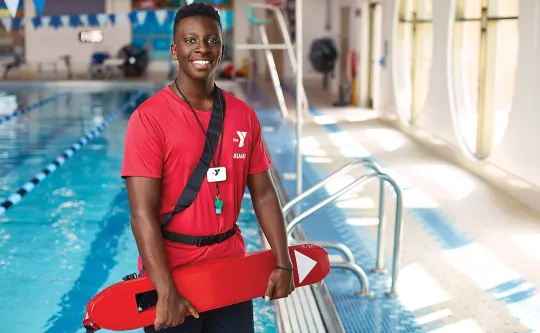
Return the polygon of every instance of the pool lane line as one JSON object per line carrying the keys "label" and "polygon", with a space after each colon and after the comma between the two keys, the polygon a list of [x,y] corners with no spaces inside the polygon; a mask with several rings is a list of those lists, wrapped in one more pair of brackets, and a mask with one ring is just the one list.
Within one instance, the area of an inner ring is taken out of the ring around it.
{"label": "pool lane line", "polygon": [[9,115],[0,117],[0,124],[1,124],[17,117],[25,113],[34,109],[42,106],[60,98],[61,96],[70,94],[70,92],[62,92],[64,93],[59,93],[51,96],[43,100],[38,101],[34,103],[19,109],[18,109],[11,114]]}
{"label": "pool lane line", "polygon": [[47,177],[56,171],[57,168],[61,166],[71,157],[90,141],[95,138],[98,137],[105,128],[130,106],[134,106],[135,101],[147,91],[145,89],[138,92],[124,104],[113,113],[106,118],[103,122],[68,148],[38,173],[29,181],[24,184],[15,192],[0,204],[0,216],[4,214],[8,209],[21,201],[24,196],[30,192],[42,181]]}

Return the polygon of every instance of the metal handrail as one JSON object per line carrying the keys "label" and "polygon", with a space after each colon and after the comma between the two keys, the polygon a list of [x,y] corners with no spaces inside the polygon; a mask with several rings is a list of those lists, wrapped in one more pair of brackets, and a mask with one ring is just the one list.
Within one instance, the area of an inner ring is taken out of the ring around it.
{"label": "metal handrail", "polygon": [[[290,209],[295,205],[317,190],[321,188],[335,178],[339,176],[355,169],[361,166],[365,166],[378,173],[382,173],[378,166],[370,159],[366,158],[360,158],[346,165],[329,176],[317,184],[308,189],[301,194],[290,201],[282,208],[284,216],[286,216]],[[384,215],[384,180],[380,180],[379,190],[378,233],[376,261],[376,266],[370,271],[378,273],[383,273],[387,271],[384,268],[384,257],[383,253],[384,249],[384,230],[385,226]],[[349,261],[349,256],[343,250],[343,245],[339,243],[335,243],[335,245],[331,245],[331,243],[327,243],[325,247],[333,248],[341,251],[347,258]],[[354,261],[350,261],[349,262],[354,263]]]}
{"label": "metal handrail", "polygon": [[360,166],[365,165],[372,169],[376,172],[380,172],[380,169],[369,159],[363,158],[354,161],[346,165],[340,169],[333,173],[323,180],[305,191],[301,194],[290,201],[283,207],[283,214],[287,214],[290,209],[296,204],[308,196],[325,185],[338,176],[343,174],[356,168]]}
{"label": "metal handrail", "polygon": [[[291,237],[294,228],[310,215],[331,203],[357,186],[373,178],[378,178],[389,183],[393,187],[396,194],[396,203],[394,245],[392,269],[392,282],[390,291],[385,294],[395,296],[399,269],[399,265],[401,254],[402,226],[402,195],[401,190],[395,181],[385,173],[376,172],[371,174],[365,175],[357,179],[324,200],[297,216],[288,224],[286,229],[287,233],[287,237]],[[368,283],[367,278],[359,277],[363,285]]]}

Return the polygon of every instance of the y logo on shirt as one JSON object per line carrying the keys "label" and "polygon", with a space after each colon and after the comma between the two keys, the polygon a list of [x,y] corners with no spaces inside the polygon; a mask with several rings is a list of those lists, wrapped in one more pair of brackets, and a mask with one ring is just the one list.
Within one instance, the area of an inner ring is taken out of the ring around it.
{"label": "y logo on shirt", "polygon": [[247,135],[247,132],[239,131],[237,131],[238,139],[233,139],[234,142],[239,142],[239,146],[237,147],[243,147],[244,145],[245,139]]}
{"label": "y logo on shirt", "polygon": [[[239,131],[237,131],[238,138],[233,138],[233,142],[238,142],[238,147],[244,147],[245,143],[245,139],[247,135],[247,132]],[[245,159],[246,157],[246,153],[234,153],[233,156],[234,159]]]}

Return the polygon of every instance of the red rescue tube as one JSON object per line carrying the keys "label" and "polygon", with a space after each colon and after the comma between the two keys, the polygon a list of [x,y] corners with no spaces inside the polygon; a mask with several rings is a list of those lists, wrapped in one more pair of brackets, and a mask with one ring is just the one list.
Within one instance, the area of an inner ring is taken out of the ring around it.
{"label": "red rescue tube", "polygon": [[[271,250],[265,250],[249,253],[240,257],[225,258],[213,261],[183,267],[173,270],[172,275],[178,291],[191,302],[199,313],[218,308],[265,296],[269,277],[276,264],[274,256]],[[153,325],[156,313],[155,304],[157,298],[153,284],[148,277],[142,277],[117,283],[106,288],[93,297],[88,304],[83,324],[89,331],[96,331],[102,328],[115,331],[131,330]],[[327,251],[322,247],[311,244],[289,246],[289,251],[294,268],[294,283],[296,288],[317,283],[323,280],[328,274],[330,270],[330,264]]]}

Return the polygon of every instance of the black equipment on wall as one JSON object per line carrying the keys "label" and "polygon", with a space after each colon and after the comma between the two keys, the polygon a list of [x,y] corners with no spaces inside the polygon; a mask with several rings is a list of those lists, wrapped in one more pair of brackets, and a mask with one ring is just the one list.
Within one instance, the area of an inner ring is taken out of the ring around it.
{"label": "black equipment on wall", "polygon": [[337,49],[333,40],[329,38],[320,38],[314,40],[311,45],[310,49],[309,58],[313,67],[316,71],[324,74],[323,86],[326,88],[328,87],[328,77],[331,73],[333,78],[334,71],[338,57]]}
{"label": "black equipment on wall", "polygon": [[124,62],[122,67],[124,72],[125,77],[138,77],[143,76],[146,72],[148,65],[149,60],[148,53],[145,49],[135,44],[128,44],[120,49],[117,57],[124,59]]}

